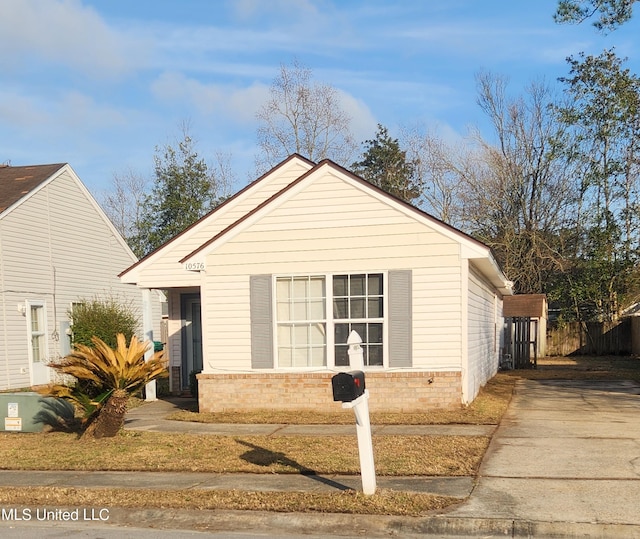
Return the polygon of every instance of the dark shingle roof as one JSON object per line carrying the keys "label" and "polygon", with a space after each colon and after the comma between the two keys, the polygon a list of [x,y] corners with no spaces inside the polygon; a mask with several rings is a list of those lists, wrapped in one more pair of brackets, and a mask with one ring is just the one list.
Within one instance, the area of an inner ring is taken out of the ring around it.
{"label": "dark shingle roof", "polygon": [[49,178],[61,168],[65,165],[63,164],[51,164],[47,165],[21,166],[0,166],[0,214],[9,207]]}

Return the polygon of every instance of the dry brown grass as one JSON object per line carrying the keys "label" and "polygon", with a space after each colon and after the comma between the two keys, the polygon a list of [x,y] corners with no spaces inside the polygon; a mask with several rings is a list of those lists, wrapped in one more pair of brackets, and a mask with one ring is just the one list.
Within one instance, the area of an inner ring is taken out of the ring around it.
{"label": "dry brown grass", "polygon": [[533,379],[594,379],[617,380],[631,380],[640,381],[640,358],[623,356],[604,356],[600,357],[584,356],[571,356],[569,357],[549,357],[539,359],[537,369],[518,370],[507,373],[510,377]]}
{"label": "dry brown grass", "polygon": [[[30,434],[0,433],[0,465],[2,469],[25,470],[177,471],[231,473],[274,473],[359,474],[359,456],[354,437],[342,436],[327,437],[299,436],[274,437],[268,436],[248,436],[238,437],[125,431],[115,438],[79,442],[74,435],[63,433],[36,433]],[[473,436],[373,436],[376,471],[379,475],[465,476],[475,474],[488,443],[488,438]]]}
{"label": "dry brown grass", "polygon": [[165,508],[199,510],[252,510],[286,512],[368,514],[406,516],[419,516],[461,502],[456,498],[418,493],[410,493],[379,489],[374,496],[365,496],[361,493],[350,491],[330,493],[282,492],[254,492],[230,490],[165,490],[105,488],[94,489],[37,487],[11,488],[0,490],[0,505],[54,507],[60,508],[71,507]]}
{"label": "dry brown grass", "polygon": [[[171,434],[127,431],[115,438],[80,443],[72,434],[55,433],[27,434],[0,433],[0,467],[5,469],[48,470],[154,470],[267,473],[359,474],[357,447],[352,437],[281,437],[247,436],[239,437]],[[0,504],[60,507],[66,506],[199,509],[220,509],[357,513],[419,516],[461,501],[455,498],[382,490],[369,497],[352,491],[328,493],[123,489],[97,489],[27,487],[23,488],[3,488],[0,492]],[[497,424],[510,402],[514,385],[519,378],[640,379],[640,359],[615,357],[597,358],[577,357],[573,358],[542,358],[537,369],[513,371],[499,374],[483,388],[479,396],[470,406],[453,410],[438,410],[417,414],[372,414],[372,424]],[[475,475],[488,443],[487,437],[431,436],[374,436],[376,471],[379,475],[419,475],[432,476]],[[245,414],[198,414],[183,412],[173,418],[194,421],[237,423],[319,424],[353,424],[353,414],[345,412],[333,414],[287,414],[268,412]]]}

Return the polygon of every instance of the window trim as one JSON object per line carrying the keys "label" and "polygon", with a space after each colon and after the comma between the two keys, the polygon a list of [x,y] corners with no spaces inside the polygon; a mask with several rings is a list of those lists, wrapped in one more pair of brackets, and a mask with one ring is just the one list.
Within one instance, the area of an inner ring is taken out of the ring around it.
{"label": "window trim", "polygon": [[[273,346],[272,350],[274,361],[273,370],[302,372],[307,371],[316,371],[320,369],[339,370],[344,370],[345,366],[335,366],[335,323],[353,322],[351,319],[334,319],[333,302],[334,298],[333,287],[333,277],[339,275],[365,275],[378,274],[382,275],[383,285],[382,291],[383,305],[382,330],[382,348],[383,360],[382,365],[364,366],[365,370],[381,370],[389,368],[389,305],[388,270],[354,270],[327,272],[302,272],[280,273],[272,275],[272,324]],[[279,323],[277,309],[277,280],[285,278],[295,278],[298,277],[320,277],[324,278],[325,294],[325,320],[326,342],[326,364],[322,366],[293,367],[280,366],[278,351],[278,329]],[[364,319],[352,319],[356,320],[366,320]]]}
{"label": "window trim", "polygon": [[[30,365],[36,363],[44,365],[46,364],[49,357],[49,345],[47,336],[48,334],[47,322],[46,303],[44,300],[26,300],[27,333],[28,356]],[[33,338],[35,333],[42,337],[43,347],[41,354],[41,359],[36,362],[34,359]],[[36,332],[33,331],[31,314],[33,308],[41,309],[41,315],[42,328]]]}

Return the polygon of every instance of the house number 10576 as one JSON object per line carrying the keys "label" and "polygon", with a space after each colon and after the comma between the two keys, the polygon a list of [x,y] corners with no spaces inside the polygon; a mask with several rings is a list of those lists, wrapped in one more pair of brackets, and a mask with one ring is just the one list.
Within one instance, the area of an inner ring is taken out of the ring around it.
{"label": "house number 10576", "polygon": [[185,269],[189,271],[204,271],[205,269],[205,263],[203,262],[189,262],[185,263]]}

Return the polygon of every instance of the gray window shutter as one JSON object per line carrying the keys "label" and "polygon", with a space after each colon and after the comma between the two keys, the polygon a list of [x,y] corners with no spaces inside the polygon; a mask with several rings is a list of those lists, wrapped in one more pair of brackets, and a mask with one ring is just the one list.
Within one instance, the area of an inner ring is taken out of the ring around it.
{"label": "gray window shutter", "polygon": [[251,330],[251,366],[255,369],[269,369],[274,367],[273,346],[272,288],[272,275],[255,275],[250,277],[250,308]]}
{"label": "gray window shutter", "polygon": [[397,270],[388,272],[388,296],[389,338],[389,367],[395,368],[412,367],[412,272],[408,270]]}

